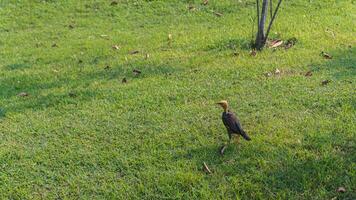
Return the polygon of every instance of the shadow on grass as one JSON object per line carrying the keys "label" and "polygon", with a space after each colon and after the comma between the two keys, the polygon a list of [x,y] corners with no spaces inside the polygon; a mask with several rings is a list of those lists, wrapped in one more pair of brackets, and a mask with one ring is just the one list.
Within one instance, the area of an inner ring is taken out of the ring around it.
{"label": "shadow on grass", "polygon": [[[113,80],[117,80],[117,87],[131,84],[137,80],[161,76],[168,76],[183,70],[183,68],[177,66],[173,67],[169,64],[155,63],[149,63],[142,61],[137,61],[113,66],[107,69],[91,67],[83,70],[77,69],[73,70],[73,75],[75,76],[49,73],[44,75],[45,77],[38,76],[30,77],[27,75],[17,74],[13,77],[5,77],[0,80],[0,99],[10,103],[7,105],[3,105],[7,112],[23,112],[27,109],[38,110],[45,109],[60,104],[75,104],[81,102],[89,101],[95,98],[99,98],[102,96],[102,92],[98,90],[90,89],[90,85],[94,82],[105,83]],[[65,88],[66,92],[61,89],[60,93],[51,92],[45,95],[41,94],[42,91],[56,89],[58,88]],[[17,95],[22,92],[26,92],[30,95],[27,97],[21,97]],[[140,70],[141,74],[135,75],[133,72],[134,68]],[[123,78],[127,79],[128,83],[122,83]]]}
{"label": "shadow on grass", "polygon": [[337,80],[349,79],[354,79],[356,76],[356,48],[354,47],[346,47],[346,50],[342,51],[334,51],[328,52],[334,57],[330,60],[326,60],[326,62],[322,65],[318,65],[313,68],[313,71],[319,72],[320,71],[327,71],[327,73]]}
{"label": "shadow on grass", "polygon": [[30,64],[23,62],[25,63],[16,63],[8,65],[5,66],[5,69],[8,70],[17,70],[29,68],[32,66]]}
{"label": "shadow on grass", "polygon": [[207,51],[214,51],[218,52],[232,50],[232,51],[243,50],[250,50],[252,46],[252,42],[250,40],[244,39],[227,39],[229,40],[224,40],[217,42],[218,43],[208,45],[205,49]]}
{"label": "shadow on grass", "polygon": [[[234,175],[242,173],[247,173],[251,172],[249,164],[245,161],[252,159],[250,153],[252,147],[256,151],[260,151],[255,147],[251,146],[252,143],[249,144],[245,141],[241,141],[240,144],[232,143],[226,148],[223,155],[220,154],[220,149],[224,144],[222,143],[214,145],[206,146],[194,149],[192,149],[187,153],[180,158],[184,159],[188,159],[196,162],[197,168],[202,168],[204,162],[209,166],[210,166],[212,171],[218,171],[226,175]],[[231,165],[228,164],[237,163],[239,165],[231,169]]]}
{"label": "shadow on grass", "polygon": [[[304,156],[296,154],[293,159],[285,159],[277,169],[269,170],[265,172],[265,177],[264,183],[268,186],[268,190],[275,194],[281,191],[289,193],[302,195],[307,199],[312,199],[315,192],[320,193],[320,189],[325,193],[328,199],[332,199],[334,197],[338,197],[338,199],[354,199],[354,195],[352,189],[352,170],[351,162],[331,154],[318,157],[312,156],[314,157],[305,158]],[[343,187],[347,188],[345,193],[338,193],[337,190],[339,187]]]}
{"label": "shadow on grass", "polygon": [[0,107],[0,119],[5,117],[6,116],[6,112],[5,109],[4,109]]}
{"label": "shadow on grass", "polygon": [[[318,151],[314,154],[304,152],[305,148],[303,144],[296,149],[293,145],[277,146],[272,146],[272,144],[261,144],[261,141],[254,143],[254,141],[248,142],[242,141],[240,145],[231,144],[222,157],[218,152],[220,145],[211,145],[190,150],[187,154],[183,155],[180,159],[189,160],[195,163],[198,169],[204,173],[203,166],[204,161],[208,165],[211,171],[218,176],[229,177],[238,177],[242,180],[247,180],[252,183],[260,186],[259,192],[272,197],[283,197],[284,194],[294,195],[308,199],[313,199],[314,192],[318,193],[322,190],[325,195],[328,199],[335,197],[339,199],[353,199],[352,182],[352,175],[353,171],[352,162],[352,152],[346,153],[344,157],[331,152],[327,152],[321,155]],[[245,187],[243,181],[237,192],[243,194],[244,186],[247,191],[252,189],[248,187],[248,183]],[[342,186],[346,188],[346,193],[338,193],[337,188]],[[314,145],[314,141],[306,141],[307,145]],[[249,199],[254,198],[254,196],[246,196],[242,199]],[[321,152],[321,147],[315,147]]]}

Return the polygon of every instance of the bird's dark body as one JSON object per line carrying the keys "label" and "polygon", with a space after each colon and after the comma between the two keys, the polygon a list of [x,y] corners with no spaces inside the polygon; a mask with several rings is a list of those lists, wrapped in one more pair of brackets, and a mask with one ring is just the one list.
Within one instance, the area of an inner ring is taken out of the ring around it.
{"label": "bird's dark body", "polygon": [[222,113],[222,120],[226,128],[230,139],[231,139],[233,133],[234,134],[238,134],[242,136],[243,136],[243,138],[247,140],[251,140],[250,138],[245,132],[242,128],[240,123],[238,119],[234,113],[230,111],[228,111]]}

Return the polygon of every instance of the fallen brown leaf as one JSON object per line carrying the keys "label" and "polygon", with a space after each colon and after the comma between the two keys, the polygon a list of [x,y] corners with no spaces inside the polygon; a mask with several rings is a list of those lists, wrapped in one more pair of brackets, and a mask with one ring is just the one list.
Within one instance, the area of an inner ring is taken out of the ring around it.
{"label": "fallen brown leaf", "polygon": [[134,75],[138,75],[141,74],[141,71],[137,69],[134,69],[133,71]]}
{"label": "fallen brown leaf", "polygon": [[313,75],[312,71],[307,71],[309,72],[306,72],[305,76],[308,76],[306,77],[311,76]]}
{"label": "fallen brown leaf", "polygon": [[343,193],[347,191],[346,190],[344,187],[339,187],[337,190],[337,192]]}
{"label": "fallen brown leaf", "polygon": [[322,51],[321,54],[325,59],[332,59],[332,56],[331,55],[327,53]]}
{"label": "fallen brown leaf", "polygon": [[194,11],[196,9],[193,5],[189,5],[188,8],[190,11]]}
{"label": "fallen brown leaf", "polygon": [[21,97],[25,97],[29,96],[29,94],[25,92],[22,92],[17,95]]}
{"label": "fallen brown leaf", "polygon": [[285,45],[285,49],[288,49],[292,47],[293,45],[290,43]]}
{"label": "fallen brown leaf", "polygon": [[204,0],[202,3],[202,5],[207,5],[209,2],[209,0]]}
{"label": "fallen brown leaf", "polygon": [[285,42],[285,49],[288,49],[295,45],[297,43],[297,39],[294,37],[290,38]]}
{"label": "fallen brown leaf", "polygon": [[265,74],[266,77],[271,77],[272,75],[272,73],[270,72],[268,72],[266,73]]}
{"label": "fallen brown leaf", "polygon": [[252,56],[256,56],[257,54],[256,49],[255,51],[254,49],[250,51],[250,55]]}
{"label": "fallen brown leaf", "polygon": [[219,17],[222,17],[224,15],[222,13],[216,12],[214,10],[214,14]]}
{"label": "fallen brown leaf", "polygon": [[272,40],[269,45],[269,48],[276,48],[282,45],[283,43],[283,41],[278,39],[276,40]]}
{"label": "fallen brown leaf", "polygon": [[323,87],[324,86],[331,82],[330,80],[323,80],[322,83]]}
{"label": "fallen brown leaf", "polygon": [[113,44],[112,49],[117,50],[119,50],[120,47],[118,45],[114,45]]}
{"label": "fallen brown leaf", "polygon": [[211,171],[205,162],[203,162],[203,170],[207,173],[211,174],[212,172]]}
{"label": "fallen brown leaf", "polygon": [[139,53],[139,51],[137,50],[132,50],[134,51],[130,51],[129,54],[131,54],[131,55]]}
{"label": "fallen brown leaf", "polygon": [[334,31],[328,28],[324,31],[326,32],[330,34],[331,34],[332,37],[335,38],[335,34]]}

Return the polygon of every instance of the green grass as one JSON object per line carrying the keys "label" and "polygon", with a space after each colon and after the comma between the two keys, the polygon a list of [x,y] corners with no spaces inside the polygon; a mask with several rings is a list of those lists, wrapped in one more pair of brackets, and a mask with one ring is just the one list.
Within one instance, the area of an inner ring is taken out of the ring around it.
{"label": "green grass", "polygon": [[[243,1],[229,0],[210,1],[208,6],[202,6],[201,1],[185,0],[118,0],[118,6],[111,6],[108,0],[35,0],[1,0],[0,5],[0,199],[322,199],[356,199],[356,113],[356,96],[355,1],[345,0],[305,1],[284,1],[270,37],[285,39],[296,37],[299,42],[290,49],[265,49],[254,57],[250,56],[248,46],[252,36],[254,0]],[[226,98],[252,138],[251,142],[242,141],[240,145],[231,145],[223,157],[218,154],[218,149],[228,138],[220,118],[222,110],[213,103]],[[204,161],[214,173],[206,175],[202,170]],[[329,52],[334,59],[328,60],[319,55],[321,51]],[[277,67],[282,74],[266,77],[265,72],[274,72]],[[132,69],[139,69],[143,72],[138,76],[133,75]],[[337,187],[345,187],[346,193],[336,193]],[[311,77],[303,76],[309,69],[314,73]],[[196,11],[188,11],[189,4],[196,6]],[[328,85],[322,86],[322,80],[332,80]],[[217,17],[212,11],[223,13],[223,17]],[[28,97],[17,96],[22,92],[29,93]],[[133,50],[140,50],[137,55],[128,54]],[[120,45],[120,50],[113,50],[112,45]],[[172,34],[173,40],[168,42],[168,34]],[[129,81],[125,84],[120,82],[124,77]]]}

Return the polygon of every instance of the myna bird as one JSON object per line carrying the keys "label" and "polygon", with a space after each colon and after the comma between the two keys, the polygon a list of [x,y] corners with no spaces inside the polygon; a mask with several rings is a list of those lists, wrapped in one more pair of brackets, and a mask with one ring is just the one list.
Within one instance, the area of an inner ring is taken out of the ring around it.
{"label": "myna bird", "polygon": [[224,112],[222,114],[222,120],[227,130],[227,131],[229,138],[229,142],[230,144],[233,135],[236,135],[237,137],[237,141],[239,141],[239,137],[240,135],[245,139],[249,141],[251,139],[242,128],[238,118],[237,118],[235,114],[228,109],[228,103],[225,99],[217,103],[218,104],[224,109]]}

